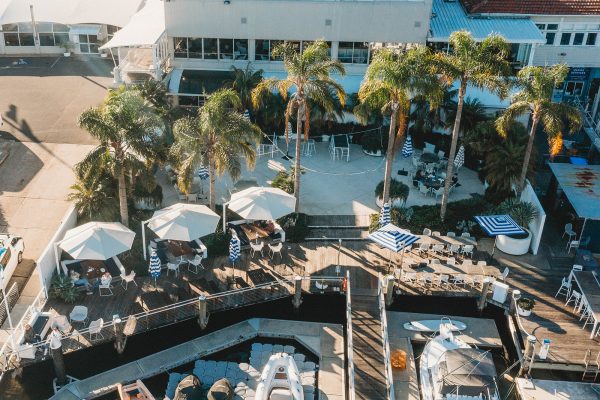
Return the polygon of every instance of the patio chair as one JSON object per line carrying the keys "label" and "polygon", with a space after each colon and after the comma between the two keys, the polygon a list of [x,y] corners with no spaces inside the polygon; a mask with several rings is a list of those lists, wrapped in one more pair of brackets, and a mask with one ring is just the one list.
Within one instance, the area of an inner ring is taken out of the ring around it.
{"label": "patio chair", "polygon": [[572,267],[572,271],[577,272],[583,271],[583,267],[582,265],[574,264]]}
{"label": "patio chair", "polygon": [[461,250],[461,254],[464,256],[469,255],[469,257],[472,257],[473,253],[474,247],[473,245],[464,245]]}
{"label": "patio chair", "polygon": [[91,341],[95,340],[93,338],[94,334],[96,336],[96,340],[100,338],[104,339],[104,337],[101,331],[103,326],[104,322],[102,318],[99,318],[99,319],[92,321],[89,326],[90,341]]}
{"label": "patio chair", "polygon": [[273,259],[274,255],[277,254],[280,256],[280,260],[282,257],[281,252],[283,245],[282,243],[277,243],[276,245],[268,244],[270,257]]}
{"label": "patio chair", "polygon": [[424,153],[434,153],[435,151],[435,145],[432,144],[427,142],[424,142],[423,154]]}
{"label": "patio chair", "polygon": [[180,264],[179,263],[169,262],[167,264],[167,276],[169,275],[169,271],[173,271],[175,272],[175,276],[178,277],[179,272],[179,268]]}
{"label": "patio chair", "polygon": [[439,274],[439,286],[441,287],[445,285],[445,286],[449,286],[449,275],[445,274],[441,274],[440,276]]}
{"label": "patio chair", "polygon": [[445,152],[443,150],[439,150],[437,154],[440,160],[444,158],[445,158]]}
{"label": "patio chair", "polygon": [[507,267],[506,266],[501,275],[500,281],[505,281],[510,272],[509,268]]}
{"label": "patio chair", "polygon": [[401,280],[406,283],[414,284],[416,282],[417,278],[417,273],[413,272],[406,272],[404,273],[403,274]]}
{"label": "patio chair", "polygon": [[260,241],[262,242],[256,243],[254,243],[250,242],[250,244],[251,250],[250,248],[251,254],[252,259],[256,253],[259,252],[264,258],[263,248],[264,250],[264,242]]}
{"label": "patio chair", "polygon": [[473,285],[476,286],[483,287],[483,283],[484,277],[483,275],[473,275],[472,278]]}
{"label": "patio chair", "polygon": [[460,251],[461,248],[459,244],[451,244],[448,248],[448,253],[451,255],[457,255],[461,252]]}
{"label": "patio chair", "polygon": [[569,303],[573,302],[574,307],[573,309],[574,313],[577,308],[578,308],[581,301],[581,294],[576,290],[572,290],[571,293],[567,299],[565,306],[569,305]]}
{"label": "patio chair", "polygon": [[461,232],[461,237],[464,238],[469,238],[471,237],[469,232],[463,232],[462,234]]}
{"label": "patio chair", "polygon": [[429,249],[429,244],[427,243],[420,243],[418,249],[420,254],[422,255],[424,253],[428,253]]}
{"label": "patio chair", "polygon": [[436,189],[431,192],[434,197],[435,195],[436,202],[439,197],[443,196],[444,192],[444,187],[442,186],[437,189]]}
{"label": "patio chair", "polygon": [[128,285],[130,282],[136,285],[136,287],[138,286],[134,279],[136,275],[136,273],[133,269],[128,275],[121,274],[121,283],[124,289],[127,290],[128,286]]}
{"label": "patio chair", "polygon": [[[102,278],[100,284],[98,287],[100,296],[111,296],[113,295],[111,283],[112,283],[112,276],[110,279],[102,280]],[[105,294],[102,294],[104,290]]]}
{"label": "patio chair", "polygon": [[302,151],[303,155],[310,157],[314,154],[316,153],[315,140],[313,139],[308,139],[308,140],[302,143]]}
{"label": "patio chair", "polygon": [[442,244],[434,244],[431,249],[435,254],[439,254],[440,255],[444,253],[445,246]]}
{"label": "patio chair", "polygon": [[199,269],[204,269],[203,265],[202,264],[202,260],[203,258],[201,254],[196,254],[192,259],[188,261],[188,271],[197,274]]}
{"label": "patio chair", "polygon": [[573,227],[572,223],[567,223],[566,225],[565,223],[563,235],[562,234],[561,238],[564,238],[565,235],[568,235],[568,242],[570,242],[572,237],[576,237],[576,233],[575,232],[573,229]]}
{"label": "patio chair", "polygon": [[82,323],[84,327],[85,326],[87,322],[88,318],[88,311],[87,307],[77,305],[79,306],[75,306],[69,315],[69,319],[71,323],[78,322]]}
{"label": "patio chair", "polygon": [[447,232],[446,235],[448,237],[456,237],[456,233],[454,232]]}
{"label": "patio chair", "polygon": [[461,285],[465,285],[465,275],[463,274],[456,274],[458,275],[454,275],[451,280],[452,283],[457,286]]}
{"label": "patio chair", "polygon": [[423,233],[423,235],[430,236],[431,236],[432,232],[430,229],[426,228],[424,228]]}
{"label": "patio chair", "polygon": [[567,246],[568,248],[568,254],[570,254],[572,249],[578,249],[580,244],[580,242],[576,240],[571,240],[573,241],[568,242]]}
{"label": "patio chair", "polygon": [[424,195],[427,196],[431,194],[430,189],[425,186],[422,182],[419,182],[419,192]]}
{"label": "patio chair", "polygon": [[555,295],[555,299],[559,294],[564,294],[566,299],[567,298],[569,297],[572,286],[570,282],[569,282],[567,278],[563,277],[562,280],[561,285]]}
{"label": "patio chair", "polygon": [[431,235],[431,236],[436,237],[441,237],[441,233],[438,231],[433,231]]}
{"label": "patio chair", "polygon": [[447,257],[446,264],[450,266],[455,266],[456,264],[456,259],[453,257],[449,257],[448,259]]}

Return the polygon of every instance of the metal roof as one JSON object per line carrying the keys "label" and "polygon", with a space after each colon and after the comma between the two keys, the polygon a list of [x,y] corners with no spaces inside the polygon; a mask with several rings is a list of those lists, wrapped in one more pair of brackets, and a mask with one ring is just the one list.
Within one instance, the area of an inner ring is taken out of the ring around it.
{"label": "metal roof", "polygon": [[533,21],[527,18],[506,18],[476,17],[468,16],[460,2],[456,1],[434,0],[432,7],[432,15],[430,23],[430,36],[427,41],[434,42],[447,42],[451,33],[458,30],[466,30],[470,32],[476,40],[482,40],[490,34],[495,33],[501,35],[510,43],[546,43],[546,40]]}
{"label": "metal roof", "polygon": [[548,163],[560,186],[579,217],[594,220],[600,220],[600,208],[597,203],[600,201],[600,165],[577,165],[565,163]]}

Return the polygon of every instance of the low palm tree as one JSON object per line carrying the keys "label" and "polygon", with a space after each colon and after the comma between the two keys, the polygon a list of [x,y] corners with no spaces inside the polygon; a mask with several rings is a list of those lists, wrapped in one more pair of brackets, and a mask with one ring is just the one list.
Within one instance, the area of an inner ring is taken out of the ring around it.
{"label": "low palm tree", "polygon": [[[476,98],[467,97],[464,102],[459,130],[460,135],[464,135],[467,132],[471,131],[480,123],[489,119],[490,119],[482,103]],[[455,121],[456,117],[457,105],[454,101],[454,107],[449,110],[447,117],[449,121]]]}
{"label": "low palm tree", "polygon": [[232,66],[233,75],[234,75],[233,79],[226,81],[226,84],[236,91],[240,97],[242,110],[251,109],[252,107],[252,103],[251,94],[255,87],[262,81],[263,69],[255,70],[253,69],[249,61],[244,69]]}
{"label": "low palm tree", "polygon": [[106,170],[118,183],[118,196],[121,221],[124,225],[128,226],[129,219],[126,174],[146,168],[146,163],[156,158],[157,154],[155,144],[159,141],[157,137],[158,133],[162,127],[162,121],[151,105],[144,100],[136,90],[127,89],[123,86],[118,89],[110,91],[100,106],[88,109],[79,116],[78,125],[85,129],[101,143],[76,166],[76,171],[79,176],[84,176]]}
{"label": "low palm tree", "polygon": [[199,108],[196,117],[184,117],[176,122],[174,126],[175,142],[171,149],[171,153],[176,162],[179,172],[178,185],[184,192],[188,192],[196,170],[203,165],[208,165],[210,188],[210,208],[215,210],[216,199],[215,184],[217,175],[222,175],[227,171],[234,181],[241,175],[243,157],[249,169],[254,167],[256,158],[255,145],[262,135],[261,130],[249,121],[238,111],[241,107],[241,101],[237,93],[231,89],[221,89],[211,94],[203,106]]}
{"label": "low palm tree", "polygon": [[420,46],[409,50],[405,53],[400,53],[385,49],[378,51],[372,59],[358,93],[359,99],[362,104],[357,115],[360,118],[364,116],[364,108],[371,109],[380,109],[383,115],[390,115],[389,135],[386,156],[386,161],[382,201],[388,203],[389,198],[393,160],[396,153],[400,147],[407,128],[412,98],[416,95],[427,100],[436,107],[443,95],[442,87],[437,77],[430,68],[431,55],[428,48]]}
{"label": "low palm tree", "polygon": [[541,122],[545,133],[547,134],[550,147],[550,154],[555,155],[559,153],[562,147],[562,133],[565,128],[565,120],[568,125],[568,132],[573,133],[581,126],[582,118],[581,114],[577,108],[563,103],[553,103],[551,99],[553,90],[563,82],[568,72],[568,67],[562,63],[548,68],[531,66],[525,67],[517,73],[517,85],[522,89],[513,95],[511,104],[497,120],[496,125],[499,133],[505,136],[511,123],[519,116],[531,112],[531,123],[529,137],[518,184],[518,189],[520,193],[524,188],[535,136],[538,126]]}
{"label": "low palm tree", "polygon": [[297,134],[295,154],[294,177],[294,195],[296,199],[295,211],[299,212],[301,162],[301,136],[303,132],[304,140],[308,140],[310,130],[311,112],[310,102],[318,103],[327,114],[335,109],[336,101],[343,107],[345,102],[345,93],[342,86],[331,77],[331,72],[345,75],[345,69],[340,61],[330,59],[328,45],[320,39],[307,46],[301,54],[294,47],[292,43],[286,43],[276,46],[272,53],[276,57],[281,57],[288,76],[283,79],[271,78],[263,80],[252,93],[252,98],[255,108],[259,107],[265,97],[275,90],[285,99],[289,98],[286,109],[285,118],[286,140],[288,140],[288,123],[294,112],[296,113],[296,130]]}
{"label": "low palm tree", "polygon": [[494,92],[502,98],[507,95],[508,89],[506,78],[511,72],[510,64],[507,59],[510,53],[510,48],[507,42],[500,35],[490,35],[478,43],[468,31],[456,31],[451,34],[449,41],[452,50],[448,53],[436,53],[435,60],[435,65],[438,72],[445,77],[448,83],[459,82],[457,108],[452,133],[452,137],[440,214],[440,219],[444,221],[448,202],[449,191],[453,176],[454,161],[460,130],[462,116],[467,88],[467,84]]}
{"label": "low palm tree", "polygon": [[101,173],[93,172],[84,176],[78,177],[76,182],[69,188],[73,191],[67,196],[68,200],[73,202],[79,216],[91,219],[110,220],[114,217],[117,205],[114,181],[109,177]]}

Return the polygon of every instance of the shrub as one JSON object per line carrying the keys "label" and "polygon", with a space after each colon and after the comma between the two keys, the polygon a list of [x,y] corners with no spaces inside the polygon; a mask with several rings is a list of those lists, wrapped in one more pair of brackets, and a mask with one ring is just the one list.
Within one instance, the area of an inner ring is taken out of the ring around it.
{"label": "shrub", "polygon": [[285,232],[286,236],[286,241],[291,242],[299,242],[304,240],[309,233],[308,222],[308,216],[303,213],[293,213],[276,220]]}
{"label": "shrub", "polygon": [[535,305],[535,300],[531,298],[525,297],[523,297],[516,301],[518,302],[517,303],[518,307],[524,310],[528,311],[533,309]]}
{"label": "shrub", "polygon": [[387,146],[387,136],[380,131],[372,131],[366,133],[361,136],[361,143],[363,150],[364,150],[370,153],[375,153],[379,150],[383,153],[385,153]]}
{"label": "shrub", "polygon": [[495,210],[496,213],[501,214],[509,214],[513,220],[523,228],[527,228],[529,225],[537,215],[537,211],[534,205],[529,202],[524,202],[516,198],[510,198],[501,203]]}
{"label": "shrub", "polygon": [[[405,202],[408,197],[409,193],[409,187],[405,184],[395,179],[391,179],[390,186],[390,193],[389,195],[391,199],[399,199]],[[376,197],[381,198],[383,197],[383,193],[384,181],[382,181],[375,187],[375,193]]]}
{"label": "shrub", "polygon": [[212,256],[221,256],[229,254],[229,242],[231,238],[231,235],[218,231],[202,239],[202,242],[206,245],[208,253]]}
{"label": "shrub", "polygon": [[[414,210],[410,207],[391,207],[391,222],[395,225],[399,227],[409,222],[414,214]],[[370,219],[369,232],[373,232],[379,228],[379,213],[375,213],[370,215]]]}
{"label": "shrub", "polygon": [[74,286],[69,276],[62,274],[56,274],[52,280],[49,294],[51,298],[56,299],[62,300],[67,303],[74,303],[79,296],[79,292]]}

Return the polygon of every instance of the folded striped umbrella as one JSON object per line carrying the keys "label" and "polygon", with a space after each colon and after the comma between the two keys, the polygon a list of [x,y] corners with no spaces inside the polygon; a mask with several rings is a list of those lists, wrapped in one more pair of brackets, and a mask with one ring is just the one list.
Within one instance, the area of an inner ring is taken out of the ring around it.
{"label": "folded striped umbrella", "polygon": [[454,160],[454,165],[457,169],[461,167],[464,163],[465,154],[465,150],[463,145],[461,145],[456,156]]}
{"label": "folded striped umbrella", "polygon": [[494,237],[500,235],[507,235],[522,234],[526,233],[524,229],[519,226],[509,215],[489,215],[487,216],[475,216],[474,219],[478,223],[488,236]]}
{"label": "folded striped umbrella", "polygon": [[152,248],[149,263],[149,272],[152,278],[154,278],[156,283],[157,278],[160,276],[161,272],[161,261],[157,254],[156,249]]}
{"label": "folded striped umbrella", "polygon": [[380,227],[382,227],[390,223],[391,221],[391,207],[389,203],[384,203],[381,209],[379,216],[379,221]]}
{"label": "folded striped umbrella", "polygon": [[198,170],[197,174],[198,176],[201,180],[205,180],[209,178],[209,171],[207,167],[203,166],[201,166]]}
{"label": "folded striped umbrella", "polygon": [[410,135],[408,135],[406,139],[402,149],[402,153],[403,157],[407,158],[411,156],[413,153],[412,139]]}
{"label": "folded striped umbrella", "polygon": [[400,252],[404,248],[412,244],[420,238],[390,223],[368,235],[368,239],[386,248],[396,252]]}
{"label": "folded striped umbrella", "polygon": [[238,236],[232,236],[229,246],[229,259],[233,264],[240,259],[240,240],[236,237]]}
{"label": "folded striped umbrella", "polygon": [[243,117],[248,120],[250,120],[250,114],[248,109],[246,109],[243,114]]}

